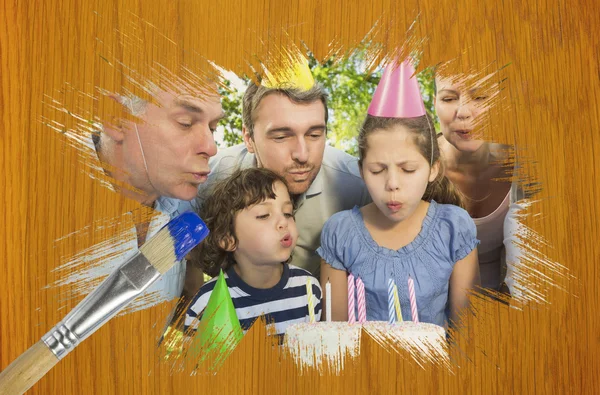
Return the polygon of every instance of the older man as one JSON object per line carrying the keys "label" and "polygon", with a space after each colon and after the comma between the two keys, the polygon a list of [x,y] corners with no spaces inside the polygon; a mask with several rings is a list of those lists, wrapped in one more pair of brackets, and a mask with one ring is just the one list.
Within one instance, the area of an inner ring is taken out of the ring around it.
{"label": "older man", "polygon": [[[106,165],[107,173],[119,184],[124,183],[129,187],[119,188],[122,194],[162,213],[149,223],[134,223],[131,240],[121,245],[124,260],[172,218],[191,207],[190,202],[196,196],[199,185],[206,181],[209,173],[209,158],[216,154],[217,149],[213,136],[216,127],[223,114],[219,96],[213,91],[205,90],[198,94],[178,94],[173,92],[155,91],[155,103],[146,102],[134,96],[130,97],[115,95],[109,96],[122,105],[126,111],[138,118],[139,122],[120,120],[114,123],[103,123],[102,134],[94,135],[93,144],[100,160]],[[185,261],[176,265],[151,287],[146,294],[151,296],[141,300],[139,307],[147,307],[166,300],[171,300],[181,295],[186,270]],[[95,274],[100,275],[102,270],[110,268],[99,268]],[[193,292],[198,287],[194,283]]]}
{"label": "older man", "polygon": [[[356,158],[326,145],[327,117],[327,96],[321,87],[315,83],[310,89],[268,87],[251,84],[246,90],[243,100],[243,144],[222,150],[210,161],[211,173],[208,182],[200,186],[198,201],[200,205],[210,192],[210,187],[215,181],[228,177],[235,169],[255,166],[264,167],[279,173],[287,180],[297,208],[295,217],[299,233],[298,243],[293,253],[292,264],[307,269],[318,277],[320,269],[320,257],[315,253],[320,244],[320,234],[325,221],[336,212],[367,204],[371,200],[360,175]],[[192,276],[201,275],[196,271]]]}

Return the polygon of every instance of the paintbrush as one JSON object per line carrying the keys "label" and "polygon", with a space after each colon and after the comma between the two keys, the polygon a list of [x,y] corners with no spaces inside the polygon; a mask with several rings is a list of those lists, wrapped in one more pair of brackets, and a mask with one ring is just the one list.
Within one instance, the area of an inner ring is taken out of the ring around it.
{"label": "paintbrush", "polygon": [[92,292],[81,301],[64,319],[0,373],[0,394],[22,394],[32,386],[73,349],[142,293],[161,276],[187,255],[187,253],[209,234],[205,224],[195,213],[186,212],[172,220],[140,248],[138,253],[113,272]]}

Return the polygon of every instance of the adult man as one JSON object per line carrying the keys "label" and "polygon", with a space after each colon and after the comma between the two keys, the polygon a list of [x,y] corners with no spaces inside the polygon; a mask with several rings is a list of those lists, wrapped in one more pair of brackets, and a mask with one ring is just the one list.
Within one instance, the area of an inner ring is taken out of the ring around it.
{"label": "adult man", "polygon": [[208,182],[200,187],[198,200],[200,205],[210,192],[210,185],[216,181],[225,178],[238,168],[247,168],[253,166],[265,167],[283,176],[287,181],[297,209],[295,216],[299,237],[291,263],[308,270],[318,277],[320,269],[320,257],[315,253],[320,244],[320,234],[325,221],[334,213],[351,208],[355,205],[361,206],[371,201],[358,169],[357,159],[341,151],[326,145],[327,115],[327,95],[319,85],[314,84],[308,90],[291,87],[268,87],[250,84],[243,97],[243,133],[244,143],[221,151],[210,161],[211,173]]}
{"label": "adult man", "polygon": [[[123,259],[127,259],[142,244],[172,218],[191,208],[190,202],[196,196],[198,186],[207,180],[209,172],[209,158],[215,155],[217,150],[213,133],[223,114],[219,96],[212,90],[206,89],[197,94],[182,94],[164,91],[155,91],[154,96],[156,103],[146,102],[136,97],[109,96],[123,105],[125,110],[143,122],[120,120],[113,124],[104,122],[101,135],[94,135],[93,145],[99,158],[106,166],[107,171],[117,184],[126,184],[126,188],[118,188],[123,195],[153,208],[162,214],[148,223],[134,221],[131,240],[122,246]],[[180,262],[151,286],[145,295],[152,295],[142,300],[137,307],[145,307],[179,297],[182,291],[185,275],[185,262]],[[92,274],[100,275],[112,268],[102,267]],[[193,292],[198,288],[194,284]]]}

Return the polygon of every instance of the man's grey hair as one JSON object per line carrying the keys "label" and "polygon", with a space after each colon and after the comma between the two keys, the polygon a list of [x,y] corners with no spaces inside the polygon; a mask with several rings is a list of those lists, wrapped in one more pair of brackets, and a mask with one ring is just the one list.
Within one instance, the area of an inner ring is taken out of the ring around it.
{"label": "man's grey hair", "polygon": [[131,115],[135,116],[139,116],[143,115],[146,110],[146,105],[147,107],[148,102],[142,99],[135,95],[124,96],[118,95],[117,99],[121,104],[127,108]]}
{"label": "man's grey hair", "polygon": [[[117,101],[124,106],[131,115],[138,117],[145,113],[148,102],[135,95],[131,94],[126,96],[122,95],[116,95]],[[92,133],[92,139],[97,152],[99,152],[101,148],[101,135],[103,131],[103,123],[97,123],[98,128],[99,129]]]}

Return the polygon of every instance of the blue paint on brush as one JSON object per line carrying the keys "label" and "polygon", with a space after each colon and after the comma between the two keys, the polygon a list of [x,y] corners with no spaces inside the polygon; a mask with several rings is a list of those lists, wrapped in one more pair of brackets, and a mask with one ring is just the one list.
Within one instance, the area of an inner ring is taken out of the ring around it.
{"label": "blue paint on brush", "polygon": [[206,225],[196,213],[192,212],[186,212],[171,220],[167,225],[174,242],[174,247],[177,260],[180,261],[197,245],[208,235],[209,231]]}

